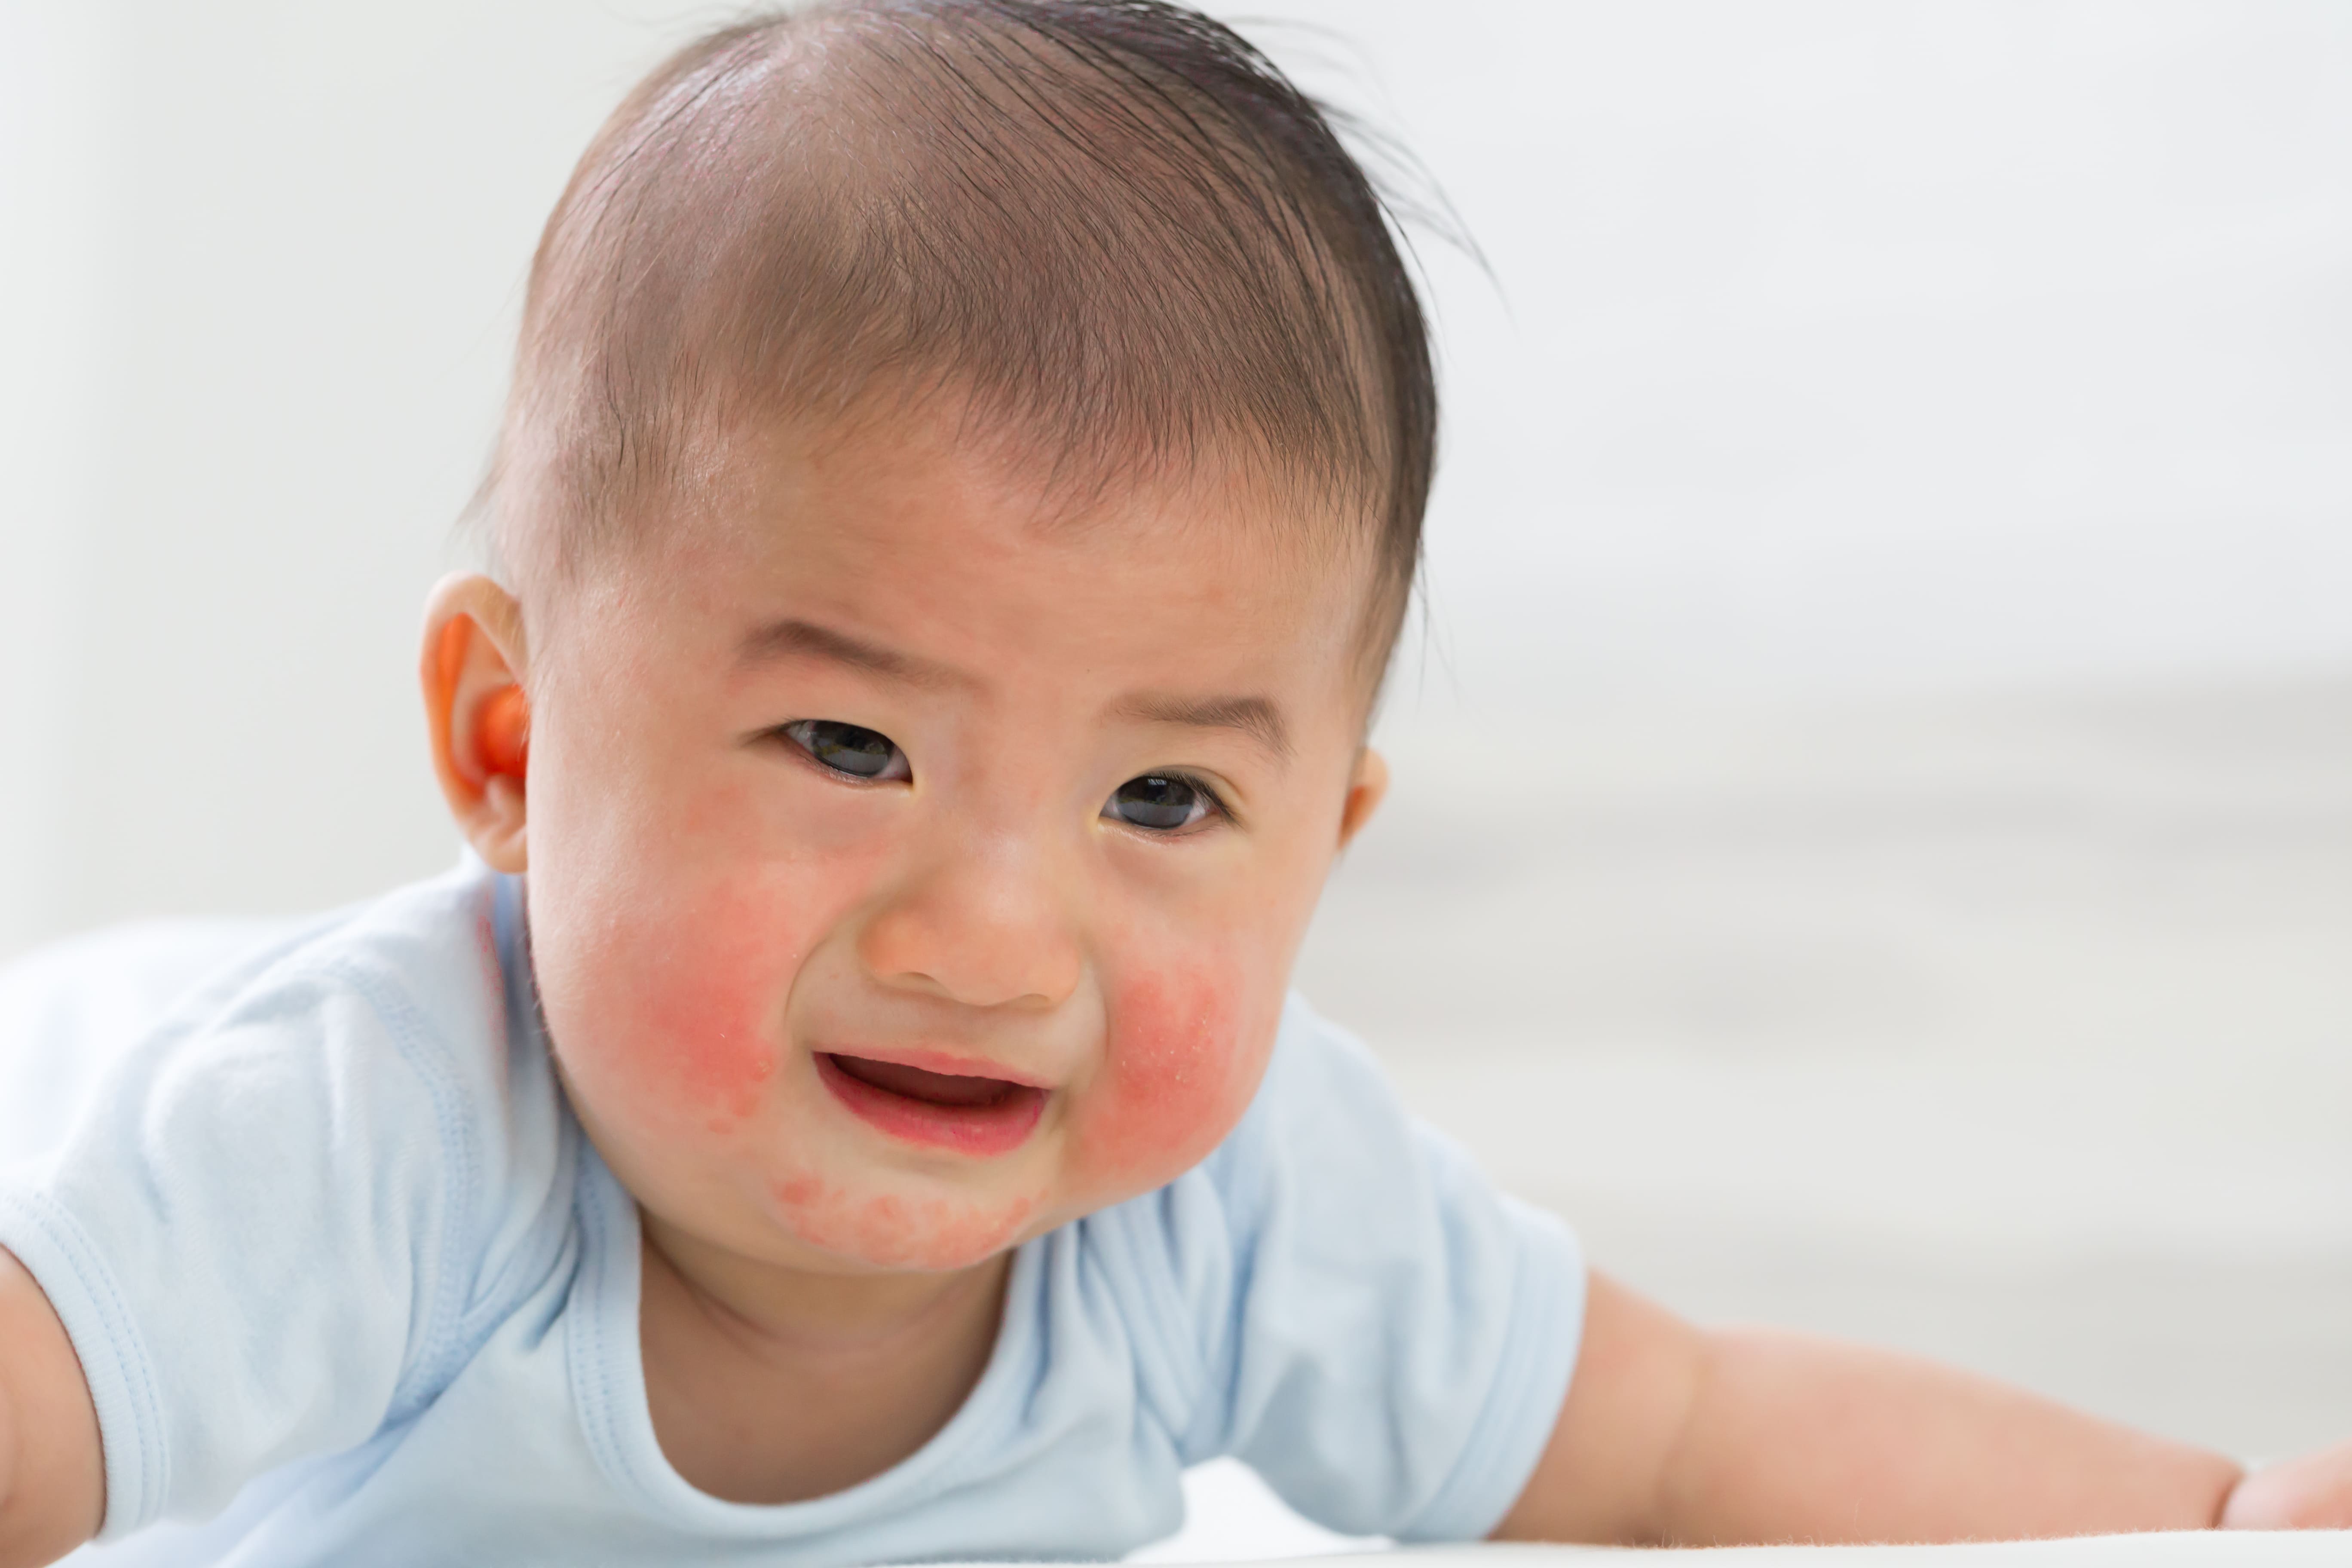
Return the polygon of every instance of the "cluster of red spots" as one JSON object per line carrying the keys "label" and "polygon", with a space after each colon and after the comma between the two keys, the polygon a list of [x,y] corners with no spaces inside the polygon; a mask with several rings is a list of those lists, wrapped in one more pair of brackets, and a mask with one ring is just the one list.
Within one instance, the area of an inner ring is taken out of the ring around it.
{"label": "cluster of red spots", "polygon": [[1203,973],[1145,976],[1128,984],[1114,998],[1102,1076],[1089,1090],[1074,1123],[1074,1180],[1087,1193],[1116,1187],[1122,1197],[1171,1180],[1209,1152],[1230,1131],[1255,1087],[1265,1052],[1240,1037],[1243,1010],[1231,982]]}
{"label": "cluster of red spots", "polygon": [[776,1179],[770,1190],[791,1231],[803,1241],[820,1249],[880,1268],[942,1271],[975,1265],[1015,1244],[1040,1201],[1033,1194],[1000,1201],[881,1194],[859,1196],[811,1173]]}
{"label": "cluster of red spots", "polygon": [[713,1131],[722,1131],[754,1116],[777,1067],[775,1050],[754,1026],[755,1016],[733,1007],[720,1015],[715,1008],[694,1018],[667,1020],[667,1026],[654,1043],[653,1055],[695,1104],[707,1110]]}
{"label": "cluster of red spots", "polygon": [[710,1116],[706,1124],[711,1132],[724,1134],[732,1131],[741,1123],[753,1118],[760,1106],[760,1086],[773,1075],[775,1063],[772,1054],[761,1057],[750,1081],[734,1089],[728,1100],[723,1112]]}

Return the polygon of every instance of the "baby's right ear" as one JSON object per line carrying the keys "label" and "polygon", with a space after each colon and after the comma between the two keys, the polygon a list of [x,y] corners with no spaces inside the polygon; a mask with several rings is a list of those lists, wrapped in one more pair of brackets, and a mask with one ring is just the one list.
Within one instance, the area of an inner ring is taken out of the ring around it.
{"label": "baby's right ear", "polygon": [[519,874],[527,868],[526,839],[529,720],[526,653],[520,606],[512,595],[487,575],[461,574],[444,578],[428,596],[420,669],[436,774],[456,821],[478,853],[496,870]]}

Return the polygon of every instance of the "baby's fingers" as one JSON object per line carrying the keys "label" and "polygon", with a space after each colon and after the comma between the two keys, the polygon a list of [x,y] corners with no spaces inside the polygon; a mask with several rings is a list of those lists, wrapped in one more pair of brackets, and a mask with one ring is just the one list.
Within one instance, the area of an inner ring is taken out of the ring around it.
{"label": "baby's fingers", "polygon": [[2318,1528],[2352,1529],[2352,1440],[2266,1468],[2242,1479],[2226,1503],[2221,1521],[2222,1528],[2269,1530]]}

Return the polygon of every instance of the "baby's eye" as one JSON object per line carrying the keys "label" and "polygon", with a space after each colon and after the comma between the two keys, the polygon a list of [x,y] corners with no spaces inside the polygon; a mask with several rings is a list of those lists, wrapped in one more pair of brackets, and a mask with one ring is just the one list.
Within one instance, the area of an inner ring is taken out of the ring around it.
{"label": "baby's eye", "polygon": [[782,732],[820,763],[834,771],[860,780],[876,781],[908,780],[912,773],[904,753],[886,736],[869,729],[834,721],[804,720],[784,725]]}
{"label": "baby's eye", "polygon": [[1169,832],[1187,827],[1223,809],[1222,805],[1205,785],[1177,774],[1147,774],[1129,780],[1115,791],[1102,812],[1105,816],[1150,831]]}

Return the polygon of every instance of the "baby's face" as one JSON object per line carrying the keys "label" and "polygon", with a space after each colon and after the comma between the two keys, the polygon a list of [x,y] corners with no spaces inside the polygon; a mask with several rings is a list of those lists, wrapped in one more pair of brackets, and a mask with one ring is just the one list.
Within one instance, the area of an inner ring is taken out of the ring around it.
{"label": "baby's face", "polygon": [[569,588],[533,656],[528,841],[533,960],[559,1059],[584,1124],[620,1178],[663,1222],[751,1258],[821,1268],[951,1269],[1173,1178],[1210,1151],[1239,1119],[1265,1070],[1296,950],[1334,856],[1379,796],[1378,763],[1360,750],[1363,697],[1354,658],[1364,576],[1301,547],[1339,523],[1281,519],[1267,490],[1213,479],[1111,496],[1055,520],[1014,464],[958,447],[943,420],[815,442],[783,435],[730,458],[708,515],[666,522]]}

